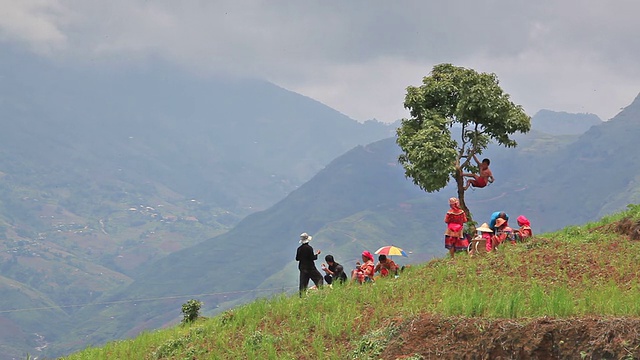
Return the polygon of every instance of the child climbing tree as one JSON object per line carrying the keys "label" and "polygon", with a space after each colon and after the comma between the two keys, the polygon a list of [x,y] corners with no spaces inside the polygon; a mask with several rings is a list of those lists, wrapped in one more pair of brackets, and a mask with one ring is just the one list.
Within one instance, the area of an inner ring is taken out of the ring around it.
{"label": "child climbing tree", "polygon": [[511,102],[509,95],[503,92],[495,74],[479,73],[474,70],[447,64],[435,65],[430,75],[424,78],[420,87],[408,86],[404,105],[410,112],[411,117],[403,120],[397,131],[397,143],[403,152],[399,157],[399,162],[403,165],[406,177],[411,178],[416,185],[428,192],[435,192],[445,187],[451,178],[455,179],[461,207],[471,222],[471,215],[464,201],[465,187],[463,173],[478,173],[477,166],[472,160],[483,152],[492,141],[509,148],[517,146],[517,142],[508,136],[517,132],[526,133],[531,129],[530,117],[526,115],[522,107]]}

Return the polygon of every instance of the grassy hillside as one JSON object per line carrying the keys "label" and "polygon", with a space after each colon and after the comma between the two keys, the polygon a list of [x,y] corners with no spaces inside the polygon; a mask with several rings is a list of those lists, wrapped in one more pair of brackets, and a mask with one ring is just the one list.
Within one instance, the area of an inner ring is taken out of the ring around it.
{"label": "grassy hillside", "polygon": [[538,235],[528,243],[502,246],[497,252],[477,256],[459,255],[455,259],[441,258],[407,268],[398,279],[381,279],[373,285],[348,285],[311,291],[302,298],[288,292],[269,299],[262,299],[195,323],[144,333],[135,339],[113,342],[99,348],[92,348],[70,355],[65,359],[258,359],[313,359],[324,358],[347,359],[425,359],[435,356],[447,358],[577,358],[588,359],[611,358],[638,358],[640,354],[640,339],[637,335],[640,315],[640,205],[630,205],[628,210],[582,226],[573,226],[554,233]]}

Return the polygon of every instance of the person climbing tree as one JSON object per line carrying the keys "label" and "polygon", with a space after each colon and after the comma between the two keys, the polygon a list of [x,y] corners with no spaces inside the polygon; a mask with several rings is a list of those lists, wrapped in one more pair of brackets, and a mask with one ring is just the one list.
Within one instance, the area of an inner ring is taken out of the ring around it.
{"label": "person climbing tree", "polygon": [[493,175],[490,169],[489,170],[490,161],[487,157],[480,162],[474,153],[473,158],[477,164],[479,169],[479,174],[467,173],[462,173],[462,177],[471,177],[474,179],[469,179],[466,184],[464,188],[466,191],[471,185],[475,188],[483,188],[494,181]]}
{"label": "person climbing tree", "polygon": [[[402,151],[398,159],[405,171],[405,176],[412,179],[415,185],[428,192],[435,192],[445,187],[451,178],[455,179],[461,207],[472,222],[471,214],[464,201],[465,187],[463,173],[471,173],[476,171],[476,165],[470,161],[474,155],[480,155],[493,140],[504,147],[514,147],[518,144],[509,136],[517,132],[526,133],[531,129],[530,117],[525,113],[522,107],[511,102],[508,94],[504,93],[498,84],[498,80],[495,74],[479,73],[474,70],[447,64],[435,65],[430,75],[423,78],[422,85],[417,87],[408,86],[404,105],[410,112],[410,118],[402,120],[401,125],[397,130],[397,143]],[[455,138],[451,135],[453,131],[459,133]]]}

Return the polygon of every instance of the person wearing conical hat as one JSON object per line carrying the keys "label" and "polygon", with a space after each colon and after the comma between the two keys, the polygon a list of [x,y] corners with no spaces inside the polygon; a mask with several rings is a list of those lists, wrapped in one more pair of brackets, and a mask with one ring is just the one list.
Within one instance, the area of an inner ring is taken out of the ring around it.
{"label": "person wearing conical hat", "polygon": [[483,223],[481,226],[476,229],[479,234],[485,241],[485,248],[487,252],[488,252],[492,251],[493,247],[492,240],[492,236],[493,232],[487,223]]}
{"label": "person wearing conical hat", "polygon": [[466,213],[460,208],[459,200],[455,197],[449,198],[449,204],[450,208],[445,215],[444,221],[447,225],[447,228],[445,232],[445,248],[449,250],[449,255],[453,258],[456,252],[465,251],[468,249],[469,241],[465,238],[463,233],[464,225],[467,221]]}

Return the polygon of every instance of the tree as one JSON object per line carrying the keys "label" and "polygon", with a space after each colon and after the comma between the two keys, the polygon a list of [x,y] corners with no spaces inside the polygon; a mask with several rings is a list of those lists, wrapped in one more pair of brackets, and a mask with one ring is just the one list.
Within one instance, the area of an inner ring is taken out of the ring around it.
{"label": "tree", "polygon": [[455,179],[461,207],[471,221],[471,214],[464,201],[464,183],[463,172],[477,172],[477,166],[471,161],[474,155],[480,155],[490,143],[495,141],[500,145],[509,148],[517,146],[516,141],[509,136],[517,132],[526,133],[531,129],[530,117],[526,115],[522,107],[510,101],[510,96],[502,91],[495,74],[479,73],[474,70],[447,64],[439,64],[434,67],[430,75],[423,78],[423,83],[420,87],[408,86],[404,105],[410,112],[411,118],[402,120],[401,126],[397,130],[397,143],[403,152],[398,158],[405,171],[405,176],[412,179],[415,185],[428,192],[435,192],[445,187],[451,178]]}

